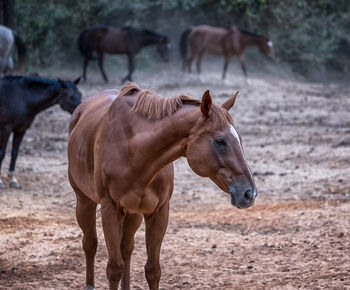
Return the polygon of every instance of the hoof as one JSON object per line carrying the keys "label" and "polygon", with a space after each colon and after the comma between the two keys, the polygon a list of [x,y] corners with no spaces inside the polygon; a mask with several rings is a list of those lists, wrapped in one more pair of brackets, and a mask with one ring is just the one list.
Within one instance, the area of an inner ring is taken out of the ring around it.
{"label": "hoof", "polygon": [[84,290],[96,290],[96,288],[92,286],[88,285],[86,286],[85,286]]}
{"label": "hoof", "polygon": [[10,188],[17,189],[22,189],[22,188],[18,182],[16,181],[11,181],[10,184]]}
{"label": "hoof", "polygon": [[131,77],[125,76],[127,77],[125,77],[121,80],[121,84],[123,84],[128,81],[128,82],[132,82],[132,81]]}

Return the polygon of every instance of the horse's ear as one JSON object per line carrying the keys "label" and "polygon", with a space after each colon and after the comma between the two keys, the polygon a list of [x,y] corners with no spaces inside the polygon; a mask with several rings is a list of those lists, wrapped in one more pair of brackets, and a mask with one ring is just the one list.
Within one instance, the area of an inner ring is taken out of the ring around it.
{"label": "horse's ear", "polygon": [[239,92],[238,90],[236,93],[223,104],[222,103],[222,108],[226,109],[228,111],[232,108],[235,102],[237,96]]}
{"label": "horse's ear", "polygon": [[209,115],[211,108],[212,104],[212,100],[211,96],[209,92],[209,90],[206,90],[202,97],[201,108],[200,106],[202,114],[207,118]]}
{"label": "horse's ear", "polygon": [[66,88],[67,86],[64,81],[59,78],[57,79],[60,84],[62,88]]}
{"label": "horse's ear", "polygon": [[80,81],[81,80],[81,76],[78,77],[78,78],[73,81],[73,83],[77,85]]}

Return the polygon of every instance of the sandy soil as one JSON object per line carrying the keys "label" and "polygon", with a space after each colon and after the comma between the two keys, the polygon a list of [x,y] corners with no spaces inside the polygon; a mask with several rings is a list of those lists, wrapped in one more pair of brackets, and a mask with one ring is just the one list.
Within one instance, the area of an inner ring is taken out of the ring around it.
{"label": "sandy soil", "polygon": [[[189,168],[184,158],[176,161],[176,183],[169,226],[162,248],[161,260],[162,268],[161,289],[341,289],[350,288],[350,115],[350,87],[339,84],[308,83],[275,76],[252,75],[249,85],[245,85],[240,71],[231,70],[226,81],[221,81],[219,70],[215,69],[199,77],[195,75],[183,75],[175,69],[171,71],[135,73],[135,80],[141,87],[155,87],[159,94],[169,97],[186,93],[198,98],[209,88],[217,103],[223,103],[236,89],[240,89],[240,94],[232,113],[242,136],[247,157],[254,173],[259,192],[255,206],[247,210],[239,210],[231,206],[229,197],[208,180],[196,176]],[[17,164],[17,178],[24,188],[20,190],[7,189],[0,191],[0,289],[82,289],[84,285],[85,265],[81,241],[82,236],[74,215],[75,198],[67,180],[66,140],[69,115],[56,106],[39,115],[25,137]],[[142,268],[146,259],[144,241],[144,226],[137,233],[132,263],[132,289],[148,289]],[[107,257],[100,220],[98,226],[99,242],[96,266],[96,285],[98,289],[107,289],[105,270]],[[121,73],[117,73],[110,85],[103,84],[99,75],[93,76],[91,81],[80,86],[85,99],[106,88],[119,88]],[[9,159],[8,153],[3,165],[3,172],[7,171]]]}

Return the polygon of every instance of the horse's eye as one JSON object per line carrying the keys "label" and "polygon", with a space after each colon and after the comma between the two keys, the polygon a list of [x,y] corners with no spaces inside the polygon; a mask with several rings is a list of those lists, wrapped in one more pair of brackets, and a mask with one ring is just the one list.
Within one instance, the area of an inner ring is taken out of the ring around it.
{"label": "horse's eye", "polygon": [[222,148],[226,146],[227,144],[225,140],[226,139],[220,138],[218,138],[214,140],[214,143],[217,147]]}

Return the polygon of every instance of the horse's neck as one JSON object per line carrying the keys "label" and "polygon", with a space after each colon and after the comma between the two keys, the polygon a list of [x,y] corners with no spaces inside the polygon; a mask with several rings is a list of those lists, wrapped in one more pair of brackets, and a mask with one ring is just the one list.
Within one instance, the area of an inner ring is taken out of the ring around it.
{"label": "horse's neck", "polygon": [[26,101],[29,109],[30,114],[35,115],[44,110],[58,103],[58,94],[57,90],[53,89],[49,90],[45,89],[46,90],[38,90],[35,92],[31,92],[28,96],[27,94],[28,97]]}
{"label": "horse's neck", "polygon": [[141,42],[142,47],[154,45],[158,43],[159,43],[160,39],[159,37],[151,35],[144,35],[146,34],[142,35]]}
{"label": "horse's neck", "polygon": [[132,174],[137,173],[138,181],[143,186],[147,185],[159,171],[163,167],[181,157],[185,156],[186,152],[186,146],[190,132],[197,122],[198,118],[199,108],[194,106],[186,105],[178,111],[172,116],[156,121],[152,121],[153,125],[147,126],[145,130],[138,131],[133,139],[134,148],[131,150],[136,153],[133,156],[133,164],[137,164],[138,168],[133,168],[138,172],[133,172]]}
{"label": "horse's neck", "polygon": [[258,46],[258,47],[262,44],[260,43],[264,40],[260,37],[258,37],[250,35],[245,35],[242,38],[241,43],[242,41],[242,46],[246,47],[249,46]]}

